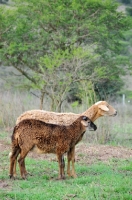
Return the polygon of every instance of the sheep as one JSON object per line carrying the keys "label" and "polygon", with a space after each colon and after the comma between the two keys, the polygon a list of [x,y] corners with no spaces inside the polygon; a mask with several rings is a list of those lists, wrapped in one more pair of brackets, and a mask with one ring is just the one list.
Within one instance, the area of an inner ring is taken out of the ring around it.
{"label": "sheep", "polygon": [[85,133],[87,127],[90,130],[95,130],[97,129],[96,125],[87,117],[85,116],[81,116],[70,125],[65,126],[63,125],[49,124],[39,120],[33,119],[26,119],[22,121],[14,127],[13,133],[12,136],[12,150],[10,158],[10,170],[9,174],[10,178],[15,178],[13,172],[14,165],[17,158],[20,153],[20,156],[18,160],[21,176],[24,180],[26,177],[25,164],[24,160],[29,151],[33,149],[33,148],[37,148],[40,152],[47,153],[52,153],[57,154],[58,161],[59,165],[59,179],[64,179],[65,177],[64,172],[64,168],[65,162],[64,164],[63,154],[67,152],[69,152],[70,149],[77,144],[79,138]]}
{"label": "sheep", "polygon": [[[17,118],[16,124],[18,124],[21,120],[26,119],[38,119],[45,122],[50,123],[64,125],[69,125],[74,121],[80,116],[84,115],[88,117],[93,122],[100,117],[105,116],[115,116],[117,115],[117,111],[110,105],[105,101],[99,101],[94,104],[88,109],[84,112],[80,114],[70,113],[60,113],[52,112],[41,110],[32,110],[24,112],[24,113]],[[75,159],[75,146],[68,151],[67,156],[68,163],[67,166],[67,174],[70,176],[77,177],[75,171],[74,165]],[[72,171],[70,171],[70,162],[72,162]],[[14,174],[16,174],[16,167],[14,167]],[[82,139],[82,135],[78,141],[78,142]]]}

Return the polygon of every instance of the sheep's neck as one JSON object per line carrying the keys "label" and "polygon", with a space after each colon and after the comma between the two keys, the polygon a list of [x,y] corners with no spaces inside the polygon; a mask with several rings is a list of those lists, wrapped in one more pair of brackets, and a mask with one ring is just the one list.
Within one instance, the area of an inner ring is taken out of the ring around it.
{"label": "sheep's neck", "polygon": [[81,133],[84,133],[86,131],[86,127],[82,126],[83,125],[79,122],[81,121],[78,122],[76,121],[72,123],[69,127],[69,131],[68,132],[72,133],[70,134],[75,136],[74,137],[80,136],[79,137],[83,134]]}
{"label": "sheep's neck", "polygon": [[89,109],[82,113],[82,115],[85,115],[86,116],[93,122],[98,118],[102,116],[98,113],[98,107],[95,105],[94,105],[89,108]]}

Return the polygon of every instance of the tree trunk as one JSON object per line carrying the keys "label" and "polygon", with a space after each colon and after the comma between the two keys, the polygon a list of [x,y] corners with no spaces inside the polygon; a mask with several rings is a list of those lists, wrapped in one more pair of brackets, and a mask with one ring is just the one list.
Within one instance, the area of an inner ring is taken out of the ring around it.
{"label": "tree trunk", "polygon": [[57,112],[61,112],[61,106],[63,101],[61,99],[58,103],[56,110]]}
{"label": "tree trunk", "polygon": [[44,109],[43,108],[44,95],[46,93],[42,90],[41,90],[40,103],[40,110]]}

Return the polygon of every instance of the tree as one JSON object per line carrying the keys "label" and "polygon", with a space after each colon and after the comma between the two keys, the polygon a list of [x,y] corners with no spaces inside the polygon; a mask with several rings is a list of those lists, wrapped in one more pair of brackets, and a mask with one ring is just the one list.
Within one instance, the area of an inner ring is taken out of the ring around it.
{"label": "tree", "polygon": [[[3,65],[11,65],[23,75],[31,82],[30,86],[33,88],[37,88],[41,93],[41,109],[43,101],[44,94],[47,94],[52,100],[56,98],[55,102],[59,101],[58,105],[60,105],[66,97],[69,90],[73,85],[73,76],[78,83],[81,80],[77,78],[81,74],[82,79],[87,79],[94,76],[94,79],[91,80],[93,85],[98,85],[98,83],[103,82],[106,77],[109,82],[112,78],[112,81],[120,78],[120,74],[124,73],[124,69],[120,67],[122,62],[121,58],[117,59],[117,56],[120,54],[122,45],[120,42],[123,38],[123,32],[130,28],[130,20],[123,14],[117,11],[117,5],[115,1],[107,0],[104,1],[100,0],[91,0],[67,1],[63,0],[55,1],[41,0],[37,1],[33,0],[29,1],[25,0],[26,1],[15,0],[15,5],[11,8],[1,8],[0,43],[1,48],[0,51],[1,60]],[[92,52],[92,58],[90,55],[77,58],[81,64],[76,78],[74,75],[75,66],[74,68],[71,64],[76,65],[76,61],[73,49],[79,49],[80,46],[81,55],[85,51],[83,50]],[[51,63],[46,63],[46,59],[53,59],[52,70],[50,68]],[[56,68],[56,57],[58,56],[61,62]],[[57,75],[57,71],[59,71],[59,81],[56,81],[53,77]],[[62,85],[67,88],[60,93],[58,91],[63,88]],[[64,81],[68,78],[67,84],[63,84]],[[51,96],[51,91],[56,95]],[[63,97],[64,91],[65,91],[65,97]],[[67,73],[64,75],[63,70]],[[51,74],[49,73],[49,69],[51,70]],[[47,80],[50,80],[50,85]],[[57,107],[60,111],[60,106]]]}
{"label": "tree", "polygon": [[[71,48],[69,53],[69,50],[62,51],[64,50],[56,50],[50,55],[45,55],[44,57],[40,57],[39,62],[38,60],[40,72],[34,74],[34,78],[37,79],[37,87],[42,91],[41,102],[41,109],[42,107],[43,101],[43,97],[45,94],[49,96],[51,101],[51,110],[61,111],[61,105],[66,98],[67,98],[67,94],[72,88],[74,83],[80,83],[85,80],[90,81],[91,79],[91,81],[98,78],[98,74],[95,70],[92,74],[88,75],[85,73],[85,69],[84,66],[91,62],[91,60],[96,58],[97,57],[87,50],[87,51],[79,47],[77,48]],[[89,60],[87,60],[87,57],[89,57]]]}

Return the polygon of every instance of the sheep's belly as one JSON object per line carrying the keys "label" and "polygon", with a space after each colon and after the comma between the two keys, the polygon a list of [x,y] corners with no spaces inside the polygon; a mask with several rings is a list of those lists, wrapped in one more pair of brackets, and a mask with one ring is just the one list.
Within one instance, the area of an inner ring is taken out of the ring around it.
{"label": "sheep's belly", "polygon": [[50,147],[51,148],[45,147],[47,148],[42,147],[44,148],[39,148],[35,145],[34,149],[32,150],[34,151],[38,153],[38,154],[51,153],[56,153],[55,149]]}

